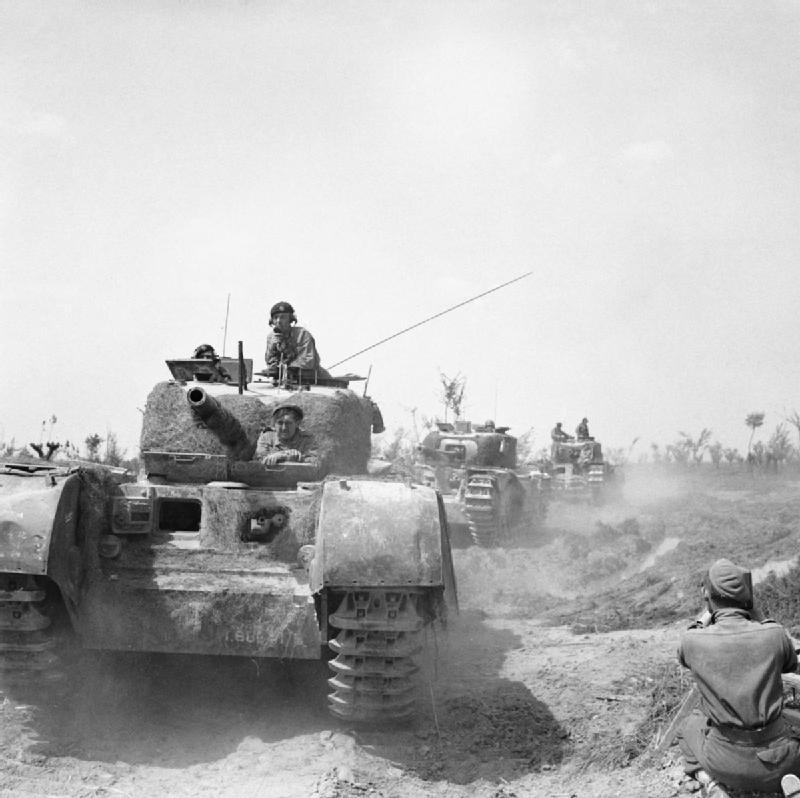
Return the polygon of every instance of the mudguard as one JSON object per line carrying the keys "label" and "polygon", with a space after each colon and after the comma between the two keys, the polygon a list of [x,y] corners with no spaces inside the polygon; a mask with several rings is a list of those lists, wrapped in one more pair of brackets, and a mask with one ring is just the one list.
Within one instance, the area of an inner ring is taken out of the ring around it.
{"label": "mudguard", "polygon": [[443,537],[437,493],[434,489],[405,483],[347,478],[324,482],[313,561],[310,570],[310,588],[315,593],[324,588],[350,588],[354,586],[443,586],[445,582],[443,554]]}
{"label": "mudguard", "polygon": [[4,474],[0,483],[0,571],[4,572],[37,575],[43,575],[49,572],[50,561],[58,556],[57,549],[66,540],[74,539],[74,532],[77,519],[77,505],[79,490],[79,478],[75,475],[59,478],[54,475],[12,475]]}

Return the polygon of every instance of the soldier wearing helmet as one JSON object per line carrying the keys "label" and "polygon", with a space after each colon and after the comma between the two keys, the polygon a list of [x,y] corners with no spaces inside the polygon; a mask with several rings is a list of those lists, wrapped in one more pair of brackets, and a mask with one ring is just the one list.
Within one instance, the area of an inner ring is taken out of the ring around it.
{"label": "soldier wearing helmet", "polygon": [[592,440],[589,433],[588,420],[585,416],[581,421],[576,428],[576,436],[578,440]]}
{"label": "soldier wearing helmet", "polygon": [[296,325],[297,319],[293,306],[289,302],[281,301],[273,305],[270,311],[269,325],[272,328],[267,337],[265,356],[268,376],[275,378],[279,377],[281,365],[293,369],[298,369],[301,377],[312,380],[319,376],[328,377],[327,371],[321,368],[319,355],[316,349],[315,340],[309,331]]}
{"label": "soldier wearing helmet", "polygon": [[264,465],[271,466],[286,462],[305,463],[319,467],[320,459],[312,436],[299,428],[303,418],[303,411],[299,406],[291,404],[281,404],[272,413],[272,427],[263,431],[258,438],[256,449],[256,459],[260,460]]}

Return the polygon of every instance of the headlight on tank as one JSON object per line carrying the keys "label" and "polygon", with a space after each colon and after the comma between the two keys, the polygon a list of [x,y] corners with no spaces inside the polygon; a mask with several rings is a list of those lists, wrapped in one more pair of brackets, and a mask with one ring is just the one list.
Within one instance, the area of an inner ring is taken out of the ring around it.
{"label": "headlight on tank", "polygon": [[131,497],[116,497],[113,504],[112,517],[112,529],[115,534],[146,534],[152,531],[153,515],[152,502],[149,498]]}

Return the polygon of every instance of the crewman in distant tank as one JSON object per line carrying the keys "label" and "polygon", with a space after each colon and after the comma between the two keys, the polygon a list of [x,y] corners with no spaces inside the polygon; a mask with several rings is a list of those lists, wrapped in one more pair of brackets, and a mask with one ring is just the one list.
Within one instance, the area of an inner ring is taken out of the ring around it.
{"label": "crewman in distant tank", "polygon": [[726,788],[763,792],[780,792],[781,777],[788,773],[797,773],[800,766],[800,741],[793,736],[782,715],[783,695],[781,673],[796,673],[798,660],[793,643],[784,628],[773,620],[755,620],[749,573],[726,559],[719,559],[708,569],[701,589],[707,610],[681,636],[678,654],[679,662],[692,672],[701,699],[700,708],[687,718],[679,738],[686,773],[699,782],[707,798],[727,798]]}
{"label": "crewman in distant tank", "polygon": [[281,301],[273,305],[270,311],[269,325],[272,329],[267,336],[265,356],[268,376],[278,378],[281,364],[293,369],[299,369],[302,377],[312,379],[316,377],[330,377],[328,373],[321,365],[314,338],[308,330],[296,325],[297,319],[293,306],[289,302]]}
{"label": "crewman in distant tank", "polygon": [[578,440],[591,440],[588,425],[588,420],[585,416],[581,421],[576,428],[576,436]]}
{"label": "crewman in distant tank", "polygon": [[573,439],[567,432],[562,429],[562,422],[557,422],[555,426],[551,432],[551,438],[554,443],[558,443],[567,441]]}
{"label": "crewman in distant tank", "polygon": [[303,418],[303,411],[298,405],[282,404],[272,412],[273,428],[263,431],[258,438],[255,457],[268,467],[286,462],[306,463],[318,467],[322,464],[312,435],[304,432],[299,428]]}

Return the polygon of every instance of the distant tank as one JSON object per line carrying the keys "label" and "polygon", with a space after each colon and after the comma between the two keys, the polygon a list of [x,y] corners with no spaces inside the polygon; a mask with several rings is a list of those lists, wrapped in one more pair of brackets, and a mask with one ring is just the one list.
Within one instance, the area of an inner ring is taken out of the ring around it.
{"label": "distant tank", "polygon": [[[424,642],[424,628],[445,618],[448,603],[455,604],[455,584],[443,502],[436,490],[396,479],[367,476],[372,427],[379,419],[373,402],[349,389],[347,379],[301,380],[304,375],[284,372],[280,381],[252,375],[252,362],[242,358],[214,363],[202,359],[167,360],[173,379],[156,384],[147,398],[140,441],[142,473],[136,482],[106,468],[3,467],[0,471],[0,666],[7,670],[57,671],[52,617],[61,603],[82,646],[91,649],[331,660],[329,707],[333,715],[355,721],[382,721],[414,714],[416,657]],[[271,423],[273,409],[287,402],[303,410],[303,430],[314,437],[320,464],[290,462],[268,467],[253,458],[260,432]]]}
{"label": "distant tank", "polygon": [[619,477],[613,466],[604,459],[601,443],[592,438],[586,439],[571,439],[552,443],[550,460],[542,465],[542,469],[549,475],[554,498],[559,497],[568,499],[589,500],[599,503],[605,501],[609,491],[617,486]]}
{"label": "distant tank", "polygon": [[436,429],[427,434],[418,448],[422,464],[422,482],[440,491],[444,498],[449,523],[455,538],[461,531],[468,531],[470,542],[483,547],[506,545],[534,533],[544,520],[546,513],[546,494],[543,483],[547,479],[538,468],[520,468],[517,459],[517,439],[508,434],[508,427],[495,427],[492,422],[480,426],[461,420],[452,424],[439,422]]}

